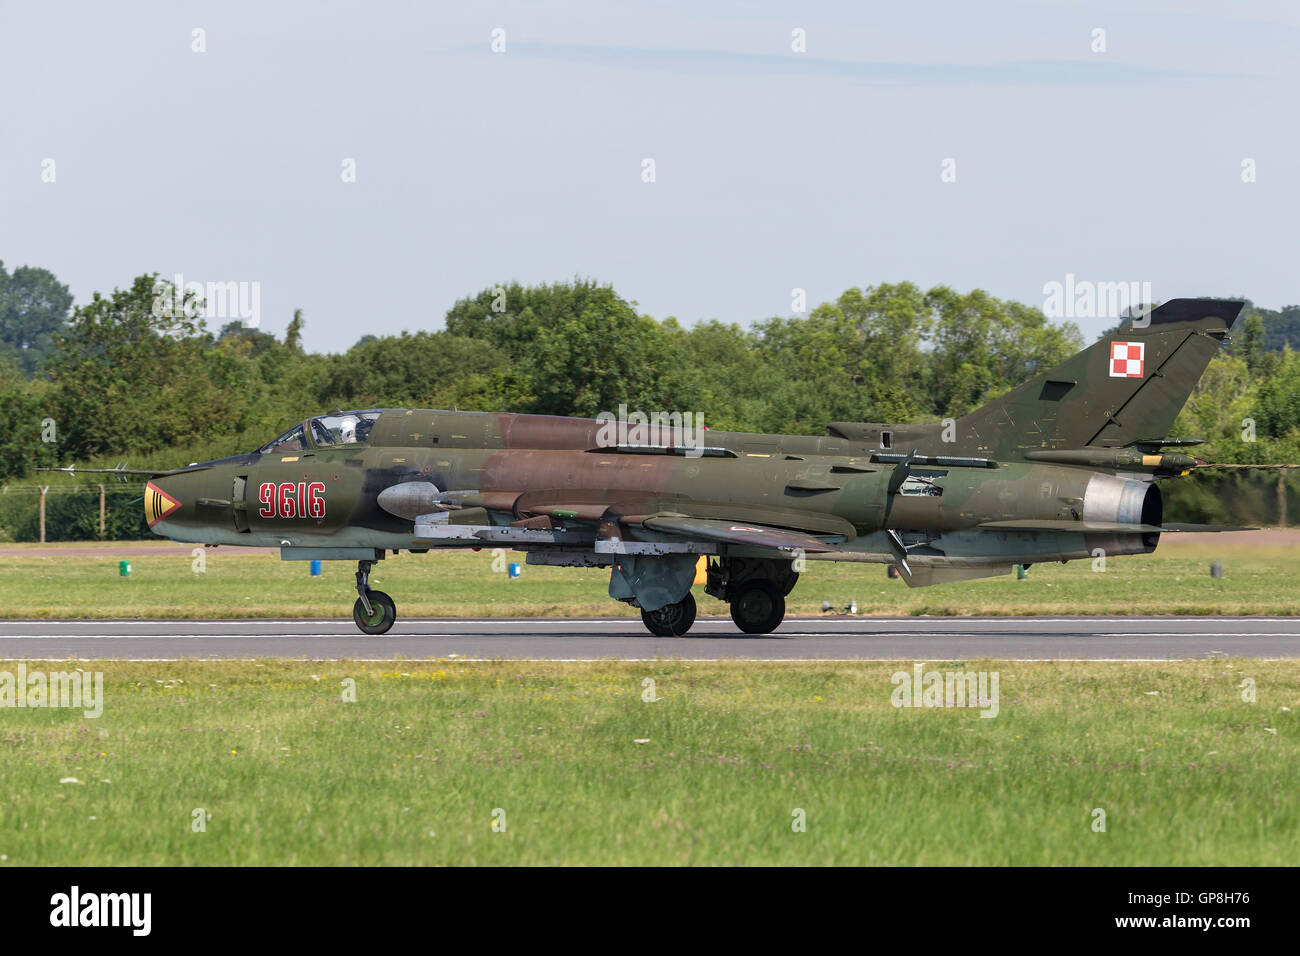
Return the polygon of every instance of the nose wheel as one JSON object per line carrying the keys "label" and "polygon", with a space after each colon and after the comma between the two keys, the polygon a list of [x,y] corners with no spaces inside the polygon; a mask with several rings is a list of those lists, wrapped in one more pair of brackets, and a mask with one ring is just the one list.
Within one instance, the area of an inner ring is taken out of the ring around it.
{"label": "nose wheel", "polygon": [[368,561],[359,561],[356,575],[358,598],[354,605],[353,612],[354,623],[364,634],[379,635],[389,631],[396,619],[395,604],[389,595],[381,591],[370,590],[368,584],[369,572],[374,562]]}
{"label": "nose wheel", "polygon": [[368,612],[360,597],[355,603],[353,610],[354,622],[363,633],[374,635],[383,634],[390,630],[396,618],[394,601],[386,593],[379,591],[368,591],[366,595],[370,608]]}

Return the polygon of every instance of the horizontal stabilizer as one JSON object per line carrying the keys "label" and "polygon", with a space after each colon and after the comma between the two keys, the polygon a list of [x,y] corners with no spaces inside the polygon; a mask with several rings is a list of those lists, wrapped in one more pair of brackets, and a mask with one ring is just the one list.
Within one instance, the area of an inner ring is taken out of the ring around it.
{"label": "horizontal stabilizer", "polygon": [[1257,527],[1248,526],[1216,525],[1185,523],[1167,523],[1162,526],[1161,530],[1165,532],[1178,533],[1207,533],[1252,531],[1261,530]]}
{"label": "horizontal stabilizer", "polygon": [[1092,533],[1129,533],[1134,534],[1159,533],[1169,529],[1153,525],[1131,523],[1064,519],[1060,520],[1018,519],[1011,520],[984,522],[978,526],[981,530]]}
{"label": "horizontal stabilizer", "polygon": [[1092,533],[1126,533],[1135,534],[1158,533],[1205,533],[1252,531],[1260,529],[1250,526],[1197,524],[1189,523],[1167,523],[1160,526],[1155,525],[1100,521],[1023,519],[1001,521],[983,522],[978,527],[983,530]]}

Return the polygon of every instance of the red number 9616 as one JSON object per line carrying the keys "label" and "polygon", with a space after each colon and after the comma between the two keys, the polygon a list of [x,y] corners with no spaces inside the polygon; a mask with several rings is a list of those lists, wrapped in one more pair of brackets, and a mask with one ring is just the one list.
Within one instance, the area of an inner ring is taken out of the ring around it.
{"label": "red number 9616", "polygon": [[325,486],[323,482],[286,482],[282,483],[264,482],[259,487],[259,500],[262,506],[258,513],[261,518],[294,518],[298,517],[321,518],[326,514],[324,494]]}

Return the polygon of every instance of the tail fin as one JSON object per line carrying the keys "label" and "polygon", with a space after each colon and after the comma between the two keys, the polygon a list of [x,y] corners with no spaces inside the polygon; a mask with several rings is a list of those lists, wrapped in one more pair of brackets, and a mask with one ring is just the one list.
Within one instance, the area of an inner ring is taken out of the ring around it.
{"label": "tail fin", "polygon": [[1033,449],[1072,449],[1090,446],[1113,447],[1153,442],[1168,435],[1173,422],[1243,306],[1243,302],[1211,299],[1174,299],[1140,317],[1056,367],[958,420],[957,432],[964,451],[998,457],[1015,457],[1018,451]]}

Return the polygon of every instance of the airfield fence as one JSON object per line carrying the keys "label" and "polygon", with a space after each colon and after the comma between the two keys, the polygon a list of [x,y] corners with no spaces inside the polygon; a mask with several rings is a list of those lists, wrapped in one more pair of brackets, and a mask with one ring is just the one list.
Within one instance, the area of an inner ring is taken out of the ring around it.
{"label": "airfield fence", "polygon": [[[18,542],[55,542],[146,539],[154,536],[147,526],[142,505],[144,482],[107,482],[102,487],[98,484],[54,484],[14,483],[0,486],[0,539]],[[44,500],[44,535],[42,539],[42,496]]]}

